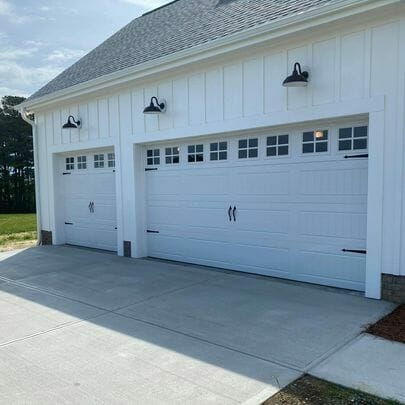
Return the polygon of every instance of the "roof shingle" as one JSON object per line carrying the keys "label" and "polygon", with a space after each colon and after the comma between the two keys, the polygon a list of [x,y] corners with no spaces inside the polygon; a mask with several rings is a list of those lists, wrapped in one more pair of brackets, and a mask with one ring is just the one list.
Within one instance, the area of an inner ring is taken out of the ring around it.
{"label": "roof shingle", "polygon": [[199,45],[272,21],[299,14],[333,3],[336,0],[177,0],[135,19],[119,31],[59,75],[31,96],[29,100],[37,98],[131,67]]}

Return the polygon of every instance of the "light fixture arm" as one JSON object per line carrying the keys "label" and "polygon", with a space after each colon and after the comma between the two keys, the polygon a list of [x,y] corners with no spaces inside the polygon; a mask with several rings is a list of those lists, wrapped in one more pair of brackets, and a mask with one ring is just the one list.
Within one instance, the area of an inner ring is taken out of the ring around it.
{"label": "light fixture arm", "polygon": [[82,121],[78,120],[76,121],[74,117],[75,116],[69,115],[68,120],[68,122],[71,118],[73,122],[73,123],[79,126],[80,126],[81,122]]}
{"label": "light fixture arm", "polygon": [[294,70],[296,70],[299,74],[300,75],[306,78],[310,77],[309,76],[308,72],[306,71],[303,72],[301,68],[301,64],[298,62],[297,61],[294,65]]}
{"label": "light fixture arm", "polygon": [[159,106],[160,109],[163,110],[165,106],[165,103],[163,102],[159,103],[159,101],[157,97],[155,96],[154,95],[151,99],[151,102],[155,101],[157,106]]}

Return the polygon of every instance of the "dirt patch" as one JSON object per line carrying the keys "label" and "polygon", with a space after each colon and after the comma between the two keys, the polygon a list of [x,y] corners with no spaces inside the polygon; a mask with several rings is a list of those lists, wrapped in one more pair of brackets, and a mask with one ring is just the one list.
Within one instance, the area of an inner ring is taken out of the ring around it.
{"label": "dirt patch", "polygon": [[308,375],[305,375],[292,383],[264,403],[264,405],[400,405],[399,402],[383,399],[358,391],[350,389],[324,381]]}
{"label": "dirt patch", "polygon": [[8,236],[0,235],[0,252],[10,251],[13,250],[26,248],[35,246],[37,243],[36,232],[25,232],[23,233],[13,234]]}
{"label": "dirt patch", "polygon": [[380,320],[376,323],[368,327],[366,332],[383,338],[400,342],[405,344],[405,305],[401,305],[391,313]]}

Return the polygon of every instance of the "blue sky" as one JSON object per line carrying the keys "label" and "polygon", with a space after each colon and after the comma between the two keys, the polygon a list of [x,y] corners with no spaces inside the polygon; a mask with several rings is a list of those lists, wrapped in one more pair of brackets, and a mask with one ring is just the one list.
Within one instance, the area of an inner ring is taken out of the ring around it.
{"label": "blue sky", "polygon": [[28,96],[45,84],[62,71],[133,19],[145,12],[169,2],[169,0],[0,0],[0,97],[6,95],[15,95]]}

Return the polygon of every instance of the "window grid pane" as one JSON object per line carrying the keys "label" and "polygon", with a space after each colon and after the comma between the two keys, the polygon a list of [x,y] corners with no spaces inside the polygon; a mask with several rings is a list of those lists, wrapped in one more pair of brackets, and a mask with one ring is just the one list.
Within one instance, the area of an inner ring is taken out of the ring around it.
{"label": "window grid pane", "polygon": [[115,168],[115,153],[108,153],[107,157],[108,161],[108,167],[111,168]]}
{"label": "window grid pane", "polygon": [[94,168],[104,168],[104,154],[95,154],[94,157]]}
{"label": "window grid pane", "polygon": [[289,151],[289,135],[280,135],[276,136],[271,136],[267,137],[267,146],[268,144],[266,151],[267,157],[281,156],[285,156],[288,155]]}
{"label": "window grid pane", "polygon": [[180,161],[180,156],[179,158],[180,151],[179,147],[168,147],[170,148],[165,148],[165,160],[166,164],[178,164]]}
{"label": "window grid pane", "polygon": [[74,170],[74,157],[67,157],[65,160],[66,166],[66,170]]}
{"label": "window grid pane", "polygon": [[77,165],[79,170],[82,170],[87,169],[87,157],[85,156],[78,156],[77,159]]}
{"label": "window grid pane", "polygon": [[317,130],[319,131],[304,132],[302,138],[302,154],[311,153],[322,153],[328,151],[329,135],[328,130]]}
{"label": "window grid pane", "polygon": [[210,143],[210,160],[213,161],[223,160],[227,160],[227,142],[213,142],[215,143]]}
{"label": "window grid pane", "polygon": [[239,140],[238,145],[239,146],[238,157],[239,159],[256,158],[258,157],[258,138],[251,138],[247,139],[243,139]]}
{"label": "window grid pane", "polygon": [[368,126],[359,126],[361,127],[339,128],[339,145],[338,147],[339,151],[363,150],[368,148]]}
{"label": "window grid pane", "polygon": [[148,166],[155,165],[160,165],[160,149],[148,149],[147,152],[147,164]]}
{"label": "window grid pane", "polygon": [[198,144],[196,145],[189,145],[188,148],[188,162],[190,163],[203,162],[204,160],[204,149],[203,144]]}

